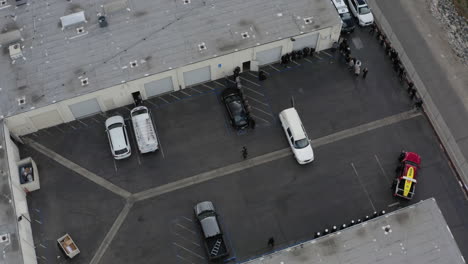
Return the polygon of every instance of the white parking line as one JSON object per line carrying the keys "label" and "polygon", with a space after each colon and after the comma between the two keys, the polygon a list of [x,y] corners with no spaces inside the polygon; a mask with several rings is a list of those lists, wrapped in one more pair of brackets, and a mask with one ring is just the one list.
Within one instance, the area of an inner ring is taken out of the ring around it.
{"label": "white parking line", "polygon": [[180,90],[180,92],[190,97],[191,95],[187,93],[183,92],[185,91]]}
{"label": "white parking line", "polygon": [[256,99],[250,96],[246,96],[246,98],[250,98],[249,99],[261,104],[265,106],[267,106],[269,105]]}
{"label": "white parking line", "polygon": [[214,81],[215,83],[221,86],[226,87],[224,84],[217,82],[219,81]]}
{"label": "white parking line", "polygon": [[242,80],[244,80],[259,87],[261,87],[261,85],[249,80],[242,77],[239,78]]}
{"label": "white parking line", "polygon": [[269,121],[259,117],[253,114],[250,115],[254,117],[255,117],[255,118],[263,121],[269,124],[271,123]]}
{"label": "white parking line", "polygon": [[265,111],[256,107],[252,106],[250,106],[254,109],[256,109],[256,110],[261,112],[272,117],[274,116],[272,114]]}
{"label": "white parking line", "polygon": [[365,187],[362,183],[360,179],[359,175],[353,163],[351,163],[351,165],[357,178],[359,183],[363,189],[367,196],[372,207],[373,211],[376,211],[376,209],[372,201],[370,196]]}
{"label": "white parking line", "polygon": [[310,63],[314,63],[312,61],[306,58],[303,59]]}
{"label": "white parking line", "polygon": [[201,84],[204,86],[212,90],[216,90],[215,89],[205,84]]}
{"label": "white parking line", "polygon": [[247,89],[248,90],[261,96],[263,96],[265,95],[255,90],[244,85],[243,84],[243,88]]}
{"label": "white parking line", "polygon": [[198,254],[180,245],[174,242],[173,243],[174,245],[189,252],[194,255],[200,258],[201,259],[205,260],[206,259],[202,256],[201,256]]}
{"label": "white parking line", "polygon": [[184,216],[181,218],[183,218],[188,221],[191,222],[193,222],[193,220],[188,218]]}
{"label": "white parking line", "polygon": [[258,78],[256,77],[259,77],[254,74],[250,72],[247,73],[253,77]]}
{"label": "white parking line", "polygon": [[158,96],[159,97],[155,97],[167,103],[169,103],[169,101],[168,101],[163,98]]}
{"label": "white parking line", "polygon": [[377,162],[379,166],[381,171],[382,171],[382,173],[388,184],[390,184],[390,182],[385,171],[384,170],[379,159],[377,155],[376,154],[374,155]]}
{"label": "white parking line", "polygon": [[294,61],[291,61],[294,63],[299,66],[302,65]]}
{"label": "white parking line", "polygon": [[184,229],[192,233],[192,234],[196,234],[197,233],[189,228],[185,227],[186,226],[179,224],[181,223],[177,223],[176,225],[182,228],[183,229]]}
{"label": "white parking line", "polygon": [[324,51],[320,51],[320,53],[323,53],[330,57],[332,57],[334,56]]}
{"label": "white parking line", "polygon": [[279,72],[280,72],[280,70],[276,68],[271,65],[267,65],[270,67]]}
{"label": "white parking line", "polygon": [[184,240],[193,244],[196,246],[200,247],[200,244],[197,243],[192,241],[192,240],[189,239],[184,236],[183,236],[180,234],[176,232],[173,232],[173,233]]}
{"label": "white parking line", "polygon": [[58,127],[60,126],[56,126],[54,127],[63,133],[65,133],[65,131],[60,128]]}
{"label": "white parking line", "polygon": [[89,125],[84,122],[78,119],[76,120],[81,123],[87,127],[89,127],[87,126]]}
{"label": "white parking line", "polygon": [[178,100],[179,100],[181,99],[171,93],[169,95],[177,99]]}
{"label": "white parking line", "polygon": [[200,95],[202,92],[192,87],[188,88],[192,90],[193,90],[199,93]]}
{"label": "white parking line", "polygon": [[388,206],[388,207],[392,207],[396,206],[400,204],[400,202],[396,202],[394,203],[393,203],[389,205]]}
{"label": "white parking line", "polygon": [[115,159],[113,159],[113,161],[116,174],[118,170],[117,171],[117,167]]}
{"label": "white parking line", "polygon": [[94,118],[90,118],[97,123],[101,123],[101,122]]}
{"label": "white parking line", "polygon": [[321,60],[323,60],[322,56],[321,58],[317,53],[314,53],[314,56]]}
{"label": "white parking line", "polygon": [[152,105],[158,107],[158,105],[154,103],[149,100],[145,101]]}
{"label": "white parking line", "polygon": [[46,129],[42,130],[40,130],[51,136],[53,136],[55,135]]}

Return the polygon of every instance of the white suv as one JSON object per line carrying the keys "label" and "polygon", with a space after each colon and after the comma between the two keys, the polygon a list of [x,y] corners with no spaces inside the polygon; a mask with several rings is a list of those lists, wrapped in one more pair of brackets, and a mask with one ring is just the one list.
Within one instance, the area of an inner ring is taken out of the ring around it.
{"label": "white suv", "polygon": [[366,0],[348,0],[348,3],[351,10],[353,14],[358,20],[360,26],[368,26],[374,23],[374,18],[370,8],[367,3]]}
{"label": "white suv", "polygon": [[119,115],[115,116],[112,116],[105,121],[105,125],[107,134],[109,141],[111,151],[115,159],[123,159],[129,157],[131,154],[131,150],[127,132],[125,127],[125,123],[123,117]]}

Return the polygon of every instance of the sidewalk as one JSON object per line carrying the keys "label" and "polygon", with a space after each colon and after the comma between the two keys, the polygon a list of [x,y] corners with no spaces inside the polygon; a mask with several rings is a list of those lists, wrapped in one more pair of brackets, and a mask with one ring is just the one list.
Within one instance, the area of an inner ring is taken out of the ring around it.
{"label": "sidewalk", "polygon": [[436,19],[432,16],[425,0],[414,0],[410,1],[398,0],[369,0],[372,9],[378,25],[385,33],[391,42],[393,47],[399,52],[401,59],[420,96],[424,102],[424,109],[462,181],[466,193],[468,189],[468,166],[467,162],[468,152],[468,68],[457,61],[444,37],[444,31],[438,24]]}

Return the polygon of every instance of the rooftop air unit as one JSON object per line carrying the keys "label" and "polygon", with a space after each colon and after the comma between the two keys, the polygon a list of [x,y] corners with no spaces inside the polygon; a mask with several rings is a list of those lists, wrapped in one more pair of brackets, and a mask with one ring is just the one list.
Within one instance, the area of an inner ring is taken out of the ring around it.
{"label": "rooftop air unit", "polygon": [[18,59],[23,57],[23,55],[20,44],[19,43],[15,43],[15,44],[9,46],[9,51],[11,59],[14,60]]}

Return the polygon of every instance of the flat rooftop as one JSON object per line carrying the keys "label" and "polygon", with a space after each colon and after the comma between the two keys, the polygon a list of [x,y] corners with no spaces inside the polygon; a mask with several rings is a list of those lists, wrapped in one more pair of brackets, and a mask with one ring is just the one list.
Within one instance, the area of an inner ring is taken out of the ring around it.
{"label": "flat rooftop", "polygon": [[[26,4],[18,7],[7,5],[0,7],[0,24],[2,32],[0,39],[3,43],[0,64],[0,114],[7,117],[51,104],[59,101],[186,65],[280,39],[339,24],[339,16],[329,0],[177,0],[173,1],[161,0],[92,0],[68,1],[61,0],[31,1]],[[61,17],[83,11],[88,22],[62,29]],[[21,45],[24,58],[17,59],[13,62],[10,58],[7,41],[18,37],[21,33]],[[106,14],[108,27],[100,27],[98,21],[99,14]],[[83,86],[81,82],[82,78],[88,78],[88,84]],[[312,22],[306,25],[304,18],[312,18]],[[242,32],[248,32],[249,38],[242,38]],[[138,66],[132,68],[131,63],[136,61]],[[206,49],[198,50],[203,42]],[[21,105],[17,102],[23,98],[25,103]]]}
{"label": "flat rooftop", "polygon": [[466,264],[448,226],[434,198],[432,198],[382,216],[314,240],[309,241],[244,263],[247,264],[287,264],[310,263],[345,264],[351,263],[368,264],[380,264],[399,263],[422,264],[432,263],[437,264]]}

